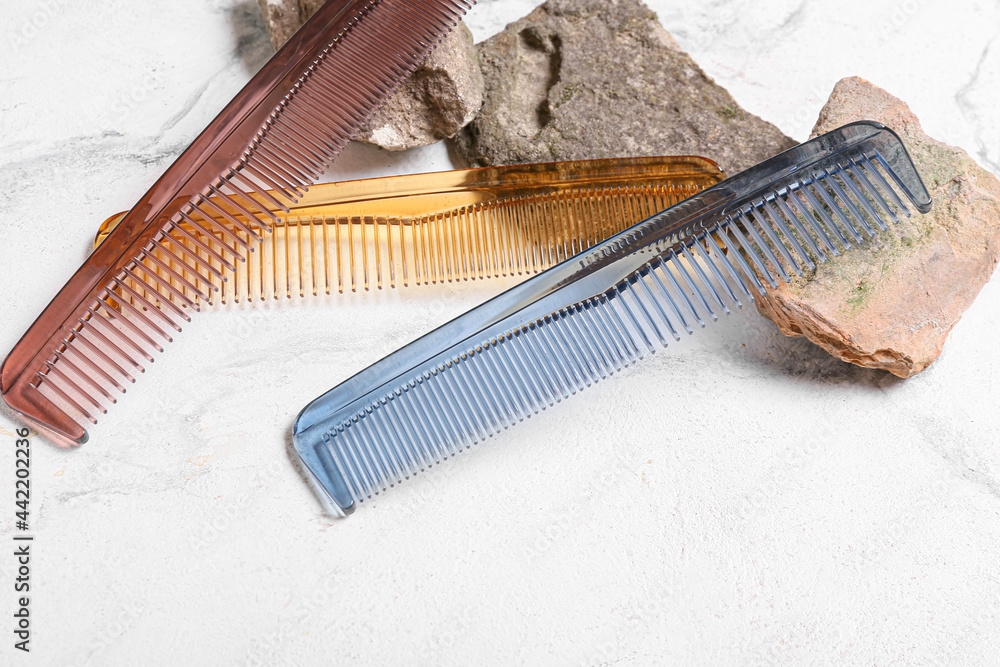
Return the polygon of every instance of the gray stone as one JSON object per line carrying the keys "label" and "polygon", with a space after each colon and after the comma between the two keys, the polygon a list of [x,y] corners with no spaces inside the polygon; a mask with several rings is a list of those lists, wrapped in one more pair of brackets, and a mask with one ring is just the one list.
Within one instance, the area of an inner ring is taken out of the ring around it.
{"label": "gray stone", "polygon": [[[356,139],[392,150],[402,150],[431,144],[442,139],[453,137],[473,119],[481,107],[484,94],[484,85],[471,33],[462,22],[445,36],[415,72],[372,118]],[[257,0],[276,50],[324,4],[324,0]]]}
{"label": "gray stone", "polygon": [[773,320],[786,335],[803,336],[845,361],[861,366],[883,369],[905,379],[922,371],[940,355],[948,335],[992,275],[1000,255],[1000,180],[974,162],[965,151],[940,142],[925,134],[916,116],[904,102],[861,78],[848,78],[837,83],[813,131],[813,137],[859,119],[876,120],[895,130],[902,137],[934,201],[931,213],[904,219],[888,233],[818,266],[814,274],[798,278],[757,300],[758,310]]}
{"label": "gray stone", "polygon": [[550,0],[477,47],[488,93],[479,117],[455,139],[456,149],[470,164],[491,165],[553,160],[680,154],[703,155],[716,161],[731,175],[796,144],[775,127],[741,108],[727,91],[710,79],[659,24],[654,13],[638,0]]}

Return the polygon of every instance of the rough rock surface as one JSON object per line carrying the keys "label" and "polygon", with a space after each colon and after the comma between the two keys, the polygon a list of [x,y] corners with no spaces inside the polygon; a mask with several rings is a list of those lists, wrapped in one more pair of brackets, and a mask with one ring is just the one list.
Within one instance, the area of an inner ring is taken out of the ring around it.
{"label": "rough rock surface", "polygon": [[257,0],[266,24],[273,47],[277,50],[321,7],[325,4],[325,0]]}
{"label": "rough rock surface", "polygon": [[401,150],[430,144],[442,139],[453,137],[473,120],[481,108],[484,97],[484,80],[479,66],[471,31],[460,22],[429,55],[419,68],[375,115],[357,139],[391,150]]}
{"label": "rough rock surface", "polygon": [[813,137],[855,120],[874,119],[894,129],[906,144],[934,200],[931,214],[904,219],[894,231],[818,267],[815,275],[797,280],[757,301],[759,311],[777,323],[785,335],[804,336],[840,359],[863,366],[883,369],[903,378],[920,373],[940,355],[945,339],[993,273],[1000,253],[1000,181],[973,161],[965,152],[928,137],[907,104],[861,78],[848,78],[838,82],[813,131]]}
{"label": "rough rock surface", "polygon": [[726,90],[714,83],[678,45],[641,0],[550,0],[477,47],[488,93],[479,117],[455,139],[458,150],[470,164],[509,164],[537,161],[673,154],[703,155],[716,160],[729,174],[738,172],[795,144],[774,126],[743,110]]}
{"label": "rough rock surface", "polygon": [[[392,150],[402,150],[431,144],[441,139],[453,137],[473,119],[482,105],[484,94],[484,82],[479,66],[471,33],[462,22],[441,41],[414,73],[374,116],[356,139]],[[294,32],[324,4],[325,0],[258,0],[275,49],[280,48]]]}

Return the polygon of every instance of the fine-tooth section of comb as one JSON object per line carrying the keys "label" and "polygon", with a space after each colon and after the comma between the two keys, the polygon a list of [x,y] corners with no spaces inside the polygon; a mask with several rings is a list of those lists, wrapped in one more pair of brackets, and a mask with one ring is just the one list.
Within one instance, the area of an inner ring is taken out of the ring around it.
{"label": "fine-tooth section of comb", "polygon": [[[265,235],[237,209],[226,211],[265,237],[259,251],[242,263],[216,266],[209,278],[211,302],[236,302],[480,279],[510,275],[533,275],[635,223],[724,179],[718,165],[704,158],[683,156],[604,159],[493,167],[351,181],[317,186],[287,212],[274,211],[273,234]],[[195,254],[223,240],[182,223],[180,237],[163,242],[177,254]],[[203,305],[200,297],[159,267],[152,267],[157,280],[167,289],[166,300],[177,307]],[[143,283],[129,274],[115,296],[141,306],[134,293],[145,291]],[[94,243],[98,246],[121,219],[121,215],[107,220]],[[248,241],[247,235],[220,215],[213,220]],[[154,250],[153,254],[169,267],[172,258]]]}
{"label": "fine-tooth section of comb", "polygon": [[925,214],[931,207],[931,199],[897,134],[876,122],[850,124],[790,150],[643,221],[515,287],[419,339],[334,388],[301,411],[294,428],[294,447],[319,486],[342,514],[354,511],[356,504],[570,396],[745,303],[783,281],[883,232],[913,207]]}
{"label": "fine-tooth section of comb", "polygon": [[274,210],[286,211],[304,197],[312,184],[372,114],[472,4],[475,0],[330,0],[275,55],[138,202],[47,307],[4,361],[0,381],[4,400],[28,422],[62,447],[86,442],[85,422],[93,423],[122,388],[136,376],[189,317],[219,286],[212,280],[248,258],[277,219]]}

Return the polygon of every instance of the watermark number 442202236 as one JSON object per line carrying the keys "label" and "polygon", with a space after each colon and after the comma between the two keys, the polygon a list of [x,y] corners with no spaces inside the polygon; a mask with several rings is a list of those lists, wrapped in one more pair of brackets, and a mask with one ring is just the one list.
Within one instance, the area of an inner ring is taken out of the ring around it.
{"label": "watermark number 442202236", "polygon": [[30,431],[24,427],[16,432],[15,451],[15,526],[13,555],[16,560],[15,576],[13,584],[14,591],[17,596],[14,617],[14,648],[26,652],[30,651],[31,626],[30,609],[30,571],[33,537],[26,533],[29,529],[30,505]]}

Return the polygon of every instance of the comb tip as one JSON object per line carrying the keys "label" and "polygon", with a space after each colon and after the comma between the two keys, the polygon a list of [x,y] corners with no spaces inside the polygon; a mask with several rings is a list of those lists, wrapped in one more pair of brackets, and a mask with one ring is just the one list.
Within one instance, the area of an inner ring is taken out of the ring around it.
{"label": "comb tip", "polygon": [[26,424],[40,433],[61,449],[74,449],[86,443],[89,439],[88,432],[72,418],[32,386],[19,363],[22,340],[0,364],[0,396],[5,404]]}
{"label": "comb tip", "polygon": [[344,478],[338,471],[329,454],[326,441],[321,437],[317,437],[317,429],[299,429],[301,413],[293,428],[292,448],[309,474],[305,475],[314,492],[328,512],[342,518],[354,512],[356,508],[356,502]]}
{"label": "comb tip", "polygon": [[3,398],[5,403],[15,412],[19,419],[49,441],[59,449],[75,449],[89,442],[89,432],[67,416],[58,427],[44,423],[30,416],[23,411],[15,398],[5,394]]}

